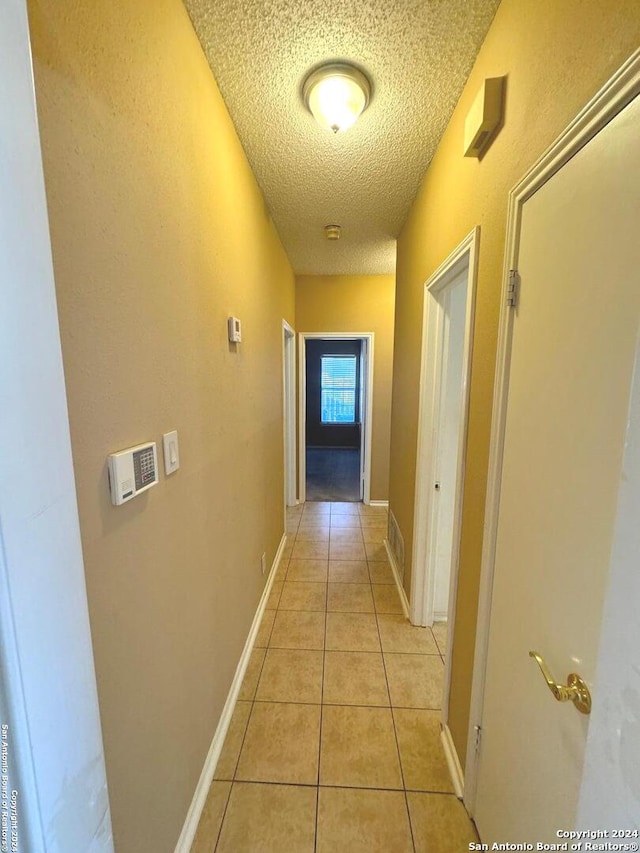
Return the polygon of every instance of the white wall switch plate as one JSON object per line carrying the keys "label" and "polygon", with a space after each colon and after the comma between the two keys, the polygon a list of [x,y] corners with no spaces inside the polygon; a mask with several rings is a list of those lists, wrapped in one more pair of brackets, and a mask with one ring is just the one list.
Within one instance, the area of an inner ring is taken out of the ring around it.
{"label": "white wall switch plate", "polygon": [[176,430],[163,435],[163,449],[165,474],[169,475],[179,469],[179,455],[178,434]]}

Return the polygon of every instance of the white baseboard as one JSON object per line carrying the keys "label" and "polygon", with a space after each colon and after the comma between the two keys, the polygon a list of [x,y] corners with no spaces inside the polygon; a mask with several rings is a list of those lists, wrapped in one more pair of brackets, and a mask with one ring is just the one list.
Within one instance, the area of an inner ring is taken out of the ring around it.
{"label": "white baseboard", "polygon": [[401,581],[401,573],[396,561],[395,556],[390,546],[388,539],[384,538],[384,545],[392,570],[400,598],[405,617],[410,620],[409,603]]}
{"label": "white baseboard", "polygon": [[189,853],[192,845],[220,755],[235,707],[239,693],[264,613],[268,599],[286,543],[287,537],[284,533],[277,551],[251,627],[214,735],[181,833],[175,849],[175,853]]}
{"label": "white baseboard", "polygon": [[464,787],[464,776],[451,733],[449,726],[443,723],[441,731],[441,738],[448,767],[456,796],[461,800],[463,799]]}
{"label": "white baseboard", "polygon": [[388,508],[389,504],[389,500],[370,500],[368,503],[369,506],[376,507],[381,507]]}

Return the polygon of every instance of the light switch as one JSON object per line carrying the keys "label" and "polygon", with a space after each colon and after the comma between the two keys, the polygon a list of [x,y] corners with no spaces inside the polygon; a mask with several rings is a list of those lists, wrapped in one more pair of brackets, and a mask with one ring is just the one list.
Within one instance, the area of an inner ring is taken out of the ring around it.
{"label": "light switch", "polygon": [[176,430],[163,435],[163,449],[165,474],[169,475],[174,472],[179,468],[179,454],[178,435]]}

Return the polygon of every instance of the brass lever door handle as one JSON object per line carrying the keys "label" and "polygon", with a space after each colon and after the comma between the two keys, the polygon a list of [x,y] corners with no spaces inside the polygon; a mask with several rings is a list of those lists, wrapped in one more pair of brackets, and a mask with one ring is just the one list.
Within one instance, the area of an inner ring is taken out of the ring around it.
{"label": "brass lever door handle", "polygon": [[579,712],[590,715],[592,702],[590,692],[586,683],[578,674],[574,673],[569,674],[567,678],[567,685],[563,685],[556,682],[553,678],[543,658],[536,651],[530,651],[529,656],[533,658],[537,663],[550,690],[559,702],[572,701]]}

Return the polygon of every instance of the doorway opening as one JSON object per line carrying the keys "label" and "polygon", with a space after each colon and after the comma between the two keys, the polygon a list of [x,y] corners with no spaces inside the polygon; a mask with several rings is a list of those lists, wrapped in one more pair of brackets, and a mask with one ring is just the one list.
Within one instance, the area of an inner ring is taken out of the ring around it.
{"label": "doorway opening", "polygon": [[373,334],[303,333],[300,337],[300,399],[299,466],[300,474],[299,493],[301,501],[369,501],[370,487],[371,406]]}

